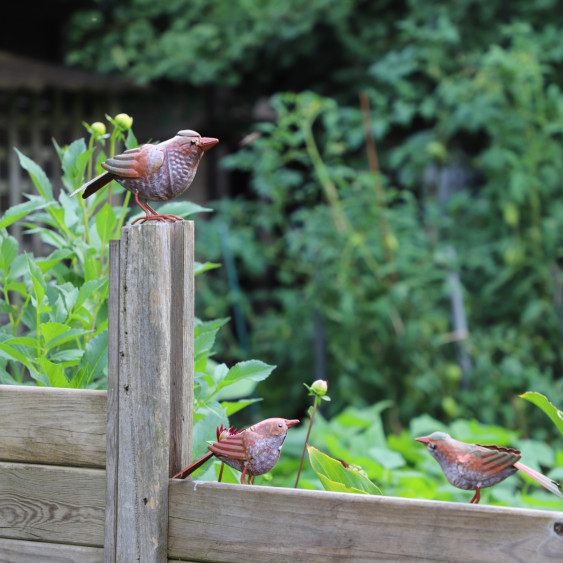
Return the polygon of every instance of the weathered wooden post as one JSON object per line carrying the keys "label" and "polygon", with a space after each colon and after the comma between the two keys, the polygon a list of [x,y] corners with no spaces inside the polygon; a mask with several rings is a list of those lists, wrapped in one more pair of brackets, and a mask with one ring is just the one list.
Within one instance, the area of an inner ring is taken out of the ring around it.
{"label": "weathered wooden post", "polygon": [[167,562],[168,511],[168,483],[170,475],[189,463],[191,456],[191,434],[193,399],[193,356],[194,296],[193,267],[194,229],[193,222],[151,223],[123,228],[121,241],[110,241],[109,355],[107,450],[106,521],[104,556],[106,563],[140,561]]}

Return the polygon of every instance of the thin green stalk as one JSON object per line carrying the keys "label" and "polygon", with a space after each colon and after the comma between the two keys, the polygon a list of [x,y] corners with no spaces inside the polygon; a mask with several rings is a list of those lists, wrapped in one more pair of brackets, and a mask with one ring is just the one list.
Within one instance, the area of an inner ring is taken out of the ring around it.
{"label": "thin green stalk", "polygon": [[318,403],[321,400],[317,398],[319,397],[315,397],[313,408],[311,414],[311,416],[307,433],[302,455],[301,457],[300,464],[297,476],[295,486],[294,488],[297,488],[302,470],[306,451],[309,440]]}

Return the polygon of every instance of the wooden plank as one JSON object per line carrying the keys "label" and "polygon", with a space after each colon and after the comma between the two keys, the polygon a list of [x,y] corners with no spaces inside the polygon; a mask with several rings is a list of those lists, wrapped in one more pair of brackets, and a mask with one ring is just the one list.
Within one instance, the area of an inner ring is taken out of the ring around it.
{"label": "wooden plank", "polygon": [[472,561],[500,563],[518,561],[550,562],[563,560],[563,512],[551,512],[444,502],[265,487],[173,480],[169,488],[169,557],[202,561],[385,561],[405,561],[420,560],[458,562]]}
{"label": "wooden plank", "polygon": [[29,563],[34,561],[44,563],[99,563],[103,562],[103,548],[59,544],[55,544],[42,542],[0,539],[0,560],[4,563]]}
{"label": "wooden plank", "polygon": [[171,255],[171,285],[173,289],[170,319],[171,334],[177,336],[171,339],[170,370],[170,443],[169,476],[173,476],[192,461],[192,437],[194,389],[194,246],[194,222],[187,222],[172,224]]}
{"label": "wooden plank", "polygon": [[119,291],[120,255],[120,245],[119,240],[110,240],[109,245],[109,288],[108,311],[108,375],[106,447],[106,494],[104,550],[107,563],[115,563],[117,528],[118,469],[119,403],[118,375],[119,371],[119,311],[120,295]]}
{"label": "wooden plank", "polygon": [[83,545],[103,547],[104,525],[105,477],[105,470],[10,463],[0,463],[0,537],[14,539]]}
{"label": "wooden plank", "polygon": [[[167,555],[168,519],[168,491],[170,458],[171,390],[175,395],[174,426],[179,425],[188,435],[178,437],[175,446],[176,464],[188,457],[191,437],[192,380],[188,379],[190,358],[186,345],[193,336],[187,333],[193,329],[193,309],[189,309],[191,288],[189,280],[193,249],[193,226],[188,222],[150,224],[124,227],[120,243],[119,272],[119,346],[111,352],[118,354],[117,388],[118,392],[118,448],[115,453],[117,468],[117,505],[115,555],[109,553],[111,540],[107,541],[106,561],[135,561],[140,559],[165,563]],[[109,467],[114,462],[108,459]]]}
{"label": "wooden plank", "polygon": [[2,385],[0,389],[0,460],[8,461],[80,466],[104,468],[106,459],[106,391]]}

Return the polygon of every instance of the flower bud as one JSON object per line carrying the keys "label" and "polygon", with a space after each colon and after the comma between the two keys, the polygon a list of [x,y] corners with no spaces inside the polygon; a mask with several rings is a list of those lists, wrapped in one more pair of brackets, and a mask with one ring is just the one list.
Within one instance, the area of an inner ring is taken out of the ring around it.
{"label": "flower bud", "polygon": [[312,384],[311,389],[317,396],[322,397],[327,394],[328,386],[328,382],[325,380],[317,380]]}
{"label": "flower bud", "polygon": [[115,116],[115,123],[121,130],[126,131],[130,129],[132,127],[133,119],[132,117],[125,113],[121,113]]}
{"label": "flower bud", "polygon": [[106,131],[106,127],[104,123],[100,122],[95,122],[91,124],[90,129],[91,134],[95,137],[99,137],[105,135]]}

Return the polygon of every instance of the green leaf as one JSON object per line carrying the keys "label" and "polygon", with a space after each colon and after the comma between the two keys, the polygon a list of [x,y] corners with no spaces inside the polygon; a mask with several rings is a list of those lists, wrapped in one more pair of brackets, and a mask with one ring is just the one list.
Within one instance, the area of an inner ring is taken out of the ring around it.
{"label": "green leaf", "polygon": [[221,267],[221,263],[215,263],[207,262],[203,263],[195,261],[194,264],[194,275],[198,275],[207,271]]}
{"label": "green leaf", "polygon": [[46,376],[48,380],[51,387],[59,387],[66,388],[69,386],[68,381],[65,377],[63,367],[59,364],[54,363],[50,361],[45,358],[39,358],[38,363],[40,368]]}
{"label": "green leaf", "polygon": [[223,380],[218,385],[218,390],[224,387],[245,379],[257,382],[265,380],[268,377],[275,367],[258,360],[250,360],[236,363],[229,371]]}
{"label": "green leaf", "polygon": [[51,206],[54,202],[47,202],[36,199],[12,206],[4,214],[4,215],[0,221],[0,228],[5,228],[16,222],[23,217],[35,211]]}
{"label": "green leaf", "polygon": [[553,422],[559,430],[563,436],[563,411],[560,410],[547,399],[547,397],[537,392],[528,391],[520,395],[520,397],[538,406]]}
{"label": "green leaf", "polygon": [[0,247],[0,269],[7,274],[8,273],[13,262],[17,255],[18,249],[18,242],[14,237],[10,236],[2,236],[2,239]]}
{"label": "green leaf", "polygon": [[96,228],[101,244],[101,248],[106,247],[113,231],[117,223],[117,218],[112,207],[106,202],[96,215]]}
{"label": "green leaf", "polygon": [[41,167],[31,159],[23,154],[16,148],[14,148],[18,156],[21,166],[27,171],[38,191],[45,201],[51,202],[53,199],[52,188],[51,183],[47,176]]}
{"label": "green leaf", "polygon": [[74,308],[77,309],[89,298],[94,296],[104,285],[108,283],[108,276],[103,276],[105,277],[95,280],[91,280],[84,283],[80,288],[78,295],[74,304]]}
{"label": "green leaf", "polygon": [[84,354],[79,365],[79,369],[77,373],[70,382],[70,386],[74,388],[82,388],[86,387],[97,378],[101,376],[107,365],[108,331],[107,328],[89,341]]}
{"label": "green leaf", "polygon": [[229,417],[234,414],[246,407],[262,400],[261,398],[255,398],[251,399],[245,399],[237,401],[221,401],[221,405],[224,410],[226,415]]}
{"label": "green leaf", "polygon": [[349,468],[345,468],[340,461],[332,458],[313,447],[308,445],[307,448],[310,462],[313,469],[324,486],[325,490],[336,492],[341,492],[365,494],[373,494],[377,495],[381,494],[380,489],[367,478],[359,472]]}
{"label": "green leaf", "polygon": [[40,310],[41,304],[45,295],[46,285],[42,272],[29,255],[26,255],[27,263],[29,272],[31,276],[32,283],[36,298],[37,302],[37,306]]}

